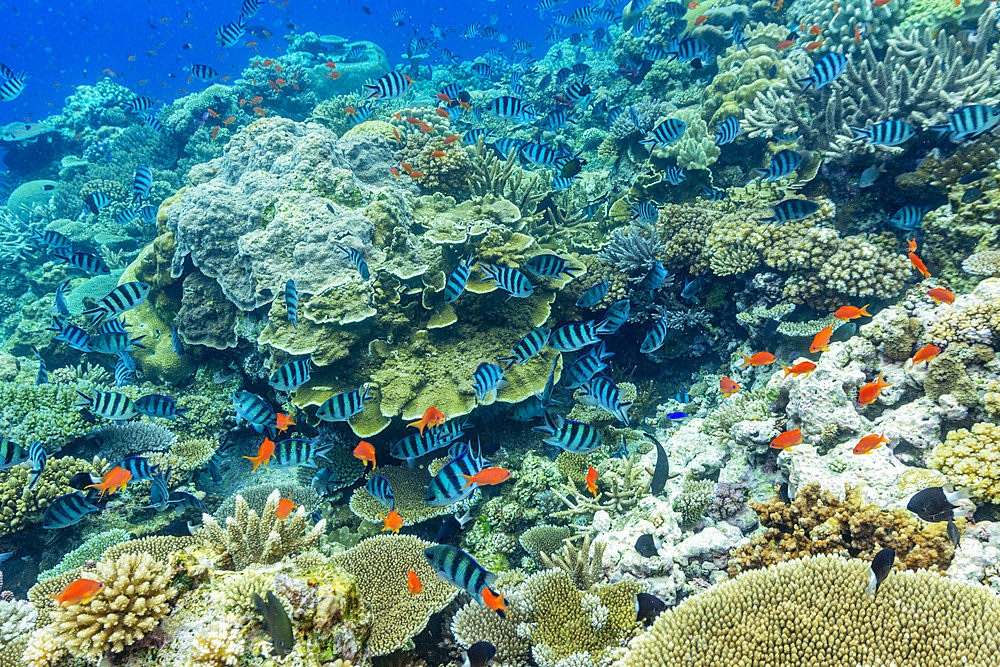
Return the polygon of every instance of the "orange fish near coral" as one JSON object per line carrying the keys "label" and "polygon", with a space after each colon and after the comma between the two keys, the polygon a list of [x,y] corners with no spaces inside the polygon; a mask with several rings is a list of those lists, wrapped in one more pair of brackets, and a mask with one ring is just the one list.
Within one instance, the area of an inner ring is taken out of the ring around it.
{"label": "orange fish near coral", "polygon": [[884,434],[872,434],[861,438],[853,450],[853,454],[866,454],[881,446],[882,443],[886,443],[891,440],[884,438]]}
{"label": "orange fish near coral", "polygon": [[808,52],[815,50],[823,45],[823,41],[814,41],[807,44],[803,49]]}
{"label": "orange fish near coral", "polygon": [[481,594],[484,604],[490,609],[498,612],[502,610],[506,614],[508,610],[505,604],[502,593],[494,594],[488,587],[484,587]]}
{"label": "orange fish near coral", "polygon": [[509,479],[511,472],[505,469],[498,467],[491,467],[483,470],[474,475],[469,475],[461,474],[466,480],[466,484],[460,489],[463,490],[469,486],[475,484],[480,486],[495,485],[499,484]]}
{"label": "orange fish near coral", "polygon": [[285,498],[281,498],[278,503],[276,514],[280,520],[286,520],[292,511],[296,506],[292,500]]}
{"label": "orange fish near coral", "polygon": [[941,352],[941,348],[931,344],[930,344],[917,351],[911,360],[911,368],[917,364],[929,361],[935,357]]}
{"label": "orange fish near coral", "polygon": [[588,469],[586,480],[587,489],[591,492],[596,500],[597,483],[598,476],[598,471],[591,465]]}
{"label": "orange fish near coral", "polygon": [[460,137],[456,135],[450,135],[452,136],[445,137],[442,143],[449,144],[460,139]]}
{"label": "orange fish near coral", "polygon": [[909,252],[908,256],[914,268],[925,278],[930,278],[931,276],[930,272],[920,258],[913,252]]}
{"label": "orange fish near coral", "polygon": [[441,158],[446,157],[447,154],[443,151],[439,150],[435,150],[437,151],[433,151],[430,155],[431,158]]}
{"label": "orange fish near coral", "polygon": [[906,239],[908,246],[908,252],[916,252],[917,248],[916,238]]}
{"label": "orange fish near coral", "polygon": [[72,582],[65,587],[59,595],[55,595],[49,594],[49,596],[59,601],[59,606],[70,605],[80,603],[86,603],[103,587],[103,583],[92,580],[80,578]]}
{"label": "orange fish near coral", "polygon": [[425,411],[423,417],[419,420],[408,424],[407,427],[412,427],[419,428],[421,435],[425,428],[432,428],[440,425],[445,422],[445,415],[438,409],[434,406],[430,406]]}
{"label": "orange fish near coral", "polygon": [[97,488],[101,489],[100,501],[106,491],[112,494],[118,490],[127,488],[127,483],[132,479],[132,473],[117,465],[103,475],[101,483],[86,486],[85,488]]}
{"label": "orange fish near coral", "polygon": [[367,462],[371,461],[374,470],[376,465],[375,458],[375,449],[371,443],[361,440],[353,451],[353,456],[365,462],[367,467]]}
{"label": "orange fish near coral", "polygon": [[728,397],[740,390],[740,388],[738,384],[727,376],[723,376],[720,380],[720,391],[724,397]]}
{"label": "orange fish near coral", "polygon": [[793,446],[801,443],[802,439],[801,428],[797,428],[782,433],[773,439],[770,444],[770,448],[781,449],[789,449]]}
{"label": "orange fish near coral", "polygon": [[834,318],[846,321],[862,317],[873,317],[867,310],[868,304],[860,308],[848,305],[838,308],[833,314]]}
{"label": "orange fish near coral", "polygon": [[780,51],[785,50],[789,48],[795,44],[795,41],[786,39],[778,42],[775,48]]}
{"label": "orange fish near coral", "polygon": [[253,457],[246,456],[241,457],[250,460],[253,464],[252,472],[255,472],[259,466],[263,464],[266,465],[269,460],[273,457],[274,453],[275,443],[268,438],[265,439],[259,448],[257,456]]}
{"label": "orange fish near coral", "polygon": [[756,353],[750,357],[743,354],[744,362],[741,368],[745,368],[747,366],[752,366],[756,367],[768,365],[776,361],[776,357],[772,354],[765,351]]}
{"label": "orange fish near coral", "polygon": [[407,586],[412,594],[419,594],[423,589],[422,583],[415,571],[411,570],[408,571]]}
{"label": "orange fish near coral", "polygon": [[394,533],[399,533],[400,529],[402,526],[402,520],[399,514],[394,509],[387,515],[378,514],[384,521],[384,525],[382,532],[388,530]]}
{"label": "orange fish near coral", "polygon": [[817,35],[821,34],[822,30],[818,25],[814,25],[809,28],[808,33],[811,35]]}
{"label": "orange fish near coral", "polygon": [[295,426],[296,423],[292,414],[277,413],[276,418],[276,427],[279,432],[283,432],[287,430],[289,426]]}
{"label": "orange fish near coral", "polygon": [[878,378],[874,381],[866,384],[860,389],[857,403],[860,406],[866,406],[872,404],[879,396],[883,388],[893,386],[892,384],[882,382],[882,372],[880,372]]}
{"label": "orange fish near coral", "polygon": [[808,361],[803,361],[790,367],[782,365],[784,372],[784,377],[791,375],[796,376],[803,375],[807,377],[817,366],[814,362]]}
{"label": "orange fish near coral", "polygon": [[252,106],[258,104],[263,101],[263,97],[259,95],[251,99],[249,102]]}
{"label": "orange fish near coral", "polygon": [[952,304],[955,299],[955,294],[944,288],[935,288],[928,291],[927,294],[938,303],[943,303]]}
{"label": "orange fish near coral", "polygon": [[810,345],[810,353],[814,353],[822,351],[827,351],[832,334],[832,324],[823,328],[815,335],[813,340]]}
{"label": "orange fish near coral", "polygon": [[253,107],[254,112],[261,117],[265,117],[266,115],[266,111],[262,108],[258,106]]}
{"label": "orange fish near coral", "polygon": [[873,8],[874,7],[880,7],[885,5],[889,3],[891,1],[889,0],[873,0],[871,4]]}
{"label": "orange fish near coral", "polygon": [[235,116],[228,116],[223,122],[224,127],[225,126],[229,126],[228,125],[236,120]]}
{"label": "orange fish near coral", "polygon": [[695,19],[694,24],[695,26],[699,26],[701,25],[707,20],[708,16],[706,15],[701,15]]}
{"label": "orange fish near coral", "polygon": [[211,134],[211,140],[214,141],[216,140],[220,127],[221,126],[215,126],[212,131]]}

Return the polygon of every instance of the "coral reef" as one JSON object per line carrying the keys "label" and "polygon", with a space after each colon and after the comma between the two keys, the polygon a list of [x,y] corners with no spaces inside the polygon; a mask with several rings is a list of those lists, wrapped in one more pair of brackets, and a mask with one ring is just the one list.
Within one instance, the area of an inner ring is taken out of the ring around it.
{"label": "coral reef", "polygon": [[1000,426],[987,423],[975,423],[968,429],[959,429],[948,433],[944,442],[933,450],[928,460],[928,466],[944,473],[955,487],[969,489],[972,498],[995,504],[1000,504]]}

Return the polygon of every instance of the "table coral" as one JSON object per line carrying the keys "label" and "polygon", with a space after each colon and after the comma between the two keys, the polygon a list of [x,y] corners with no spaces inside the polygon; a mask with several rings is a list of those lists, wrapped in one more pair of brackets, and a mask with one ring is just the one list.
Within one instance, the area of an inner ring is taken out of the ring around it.
{"label": "table coral", "polygon": [[1000,426],[986,423],[972,424],[971,429],[960,429],[953,431],[946,436],[945,442],[934,449],[928,461],[929,466],[943,472],[955,487],[970,489],[973,498],[1000,505]]}

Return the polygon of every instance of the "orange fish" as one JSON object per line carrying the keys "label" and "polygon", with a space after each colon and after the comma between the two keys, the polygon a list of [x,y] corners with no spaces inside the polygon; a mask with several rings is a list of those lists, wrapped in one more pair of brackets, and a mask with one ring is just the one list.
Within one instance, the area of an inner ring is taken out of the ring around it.
{"label": "orange fish", "polygon": [[787,49],[794,45],[796,41],[786,39],[778,42],[775,48],[780,51]]}
{"label": "orange fish", "polygon": [[822,31],[822,30],[818,25],[814,25],[809,28],[808,33],[811,35],[819,35]]}
{"label": "orange fish", "polygon": [[687,6],[689,10],[692,9],[696,8],[698,5],[698,3],[692,0],[693,1],[689,2]]}
{"label": "orange fish", "polygon": [[880,7],[885,5],[889,3],[891,1],[889,0],[873,0],[871,4],[874,7]]}
{"label": "orange fish", "polygon": [[253,41],[249,41],[251,42],[247,42],[245,46],[250,47],[255,47],[258,45],[257,42]]}
{"label": "orange fish", "polygon": [[922,261],[914,252],[909,252],[908,256],[914,268],[925,278],[931,277],[930,272]]}
{"label": "orange fish", "polygon": [[258,104],[264,100],[262,96],[258,95],[253,98],[248,102],[252,105],[254,105]]}
{"label": "orange fish", "polygon": [[779,11],[782,9],[783,5],[783,0],[779,0],[776,6],[772,6],[772,7],[775,11]]}
{"label": "orange fish", "polygon": [[861,438],[853,450],[853,454],[866,454],[881,446],[882,443],[890,442],[890,440],[884,438],[884,434],[872,434]]}
{"label": "orange fish", "polygon": [[413,179],[418,179],[424,176],[424,173],[419,171],[413,171],[409,172],[409,174]]}
{"label": "orange fish", "polygon": [[955,299],[955,294],[944,288],[935,288],[928,291],[927,294],[938,303],[943,303],[952,304]]}
{"label": "orange fish", "polygon": [[868,304],[860,308],[852,306],[842,306],[833,313],[833,317],[845,321],[849,321],[863,316],[866,317],[873,317],[866,309],[868,308]]}
{"label": "orange fish", "polygon": [[223,122],[223,126],[228,126],[228,125],[236,120],[235,116],[228,116]]}
{"label": "orange fish", "polygon": [[277,413],[276,418],[276,427],[280,433],[288,429],[289,426],[295,426],[296,424],[293,414],[289,413],[290,414]]}
{"label": "orange fish", "polygon": [[401,176],[398,169],[394,167],[389,170],[390,174],[397,178],[401,178]]}
{"label": "orange fish", "polygon": [[394,509],[387,515],[378,514],[384,521],[384,525],[382,532],[387,530],[398,534],[402,526],[402,520],[399,514]]}
{"label": "orange fish", "polygon": [[211,116],[215,118],[220,118],[220,115],[212,109],[210,107],[208,110],[207,108],[207,113]]}
{"label": "orange fish", "polygon": [[250,460],[253,464],[252,472],[255,472],[260,465],[266,465],[269,460],[273,457],[274,451],[275,443],[268,438],[265,437],[265,439],[259,448],[258,455],[255,457],[249,457],[247,456],[241,457]]}
{"label": "orange fish", "polygon": [[941,348],[931,344],[930,344],[917,351],[911,360],[911,368],[917,364],[927,361],[929,361],[935,357],[941,352]]}
{"label": "orange fish", "polygon": [[278,84],[273,80],[268,80],[269,85],[271,86],[273,90],[278,91],[280,92],[280,88]]}
{"label": "orange fish", "polygon": [[374,470],[376,465],[375,458],[375,450],[372,444],[362,439],[353,451],[353,455],[364,462],[367,467],[367,462],[371,461]]}
{"label": "orange fish", "polygon": [[917,248],[916,237],[910,239],[906,239],[908,246],[908,252],[916,252]]}
{"label": "orange fish", "polygon": [[127,488],[127,483],[132,479],[132,473],[118,466],[116,466],[104,474],[100,484],[94,484],[86,486],[85,488],[97,488],[101,489],[100,501],[106,491],[112,494],[119,489],[123,490]]}
{"label": "orange fish", "polygon": [[397,143],[397,144],[401,144],[402,140],[397,129],[396,128],[392,128],[394,136],[395,136]]}
{"label": "orange fish", "polygon": [[422,590],[422,583],[417,574],[412,570],[408,570],[407,586],[412,594],[419,594]]}
{"label": "orange fish", "polygon": [[66,586],[59,595],[55,595],[49,594],[49,596],[59,601],[59,606],[70,605],[80,603],[86,603],[103,587],[103,583],[92,580],[91,579],[77,579]]}
{"label": "orange fish", "polygon": [[872,404],[879,396],[883,388],[893,386],[891,383],[882,383],[882,372],[880,372],[878,377],[875,381],[868,383],[861,387],[857,402],[859,406],[866,406]]}
{"label": "orange fish", "polygon": [[443,151],[439,150],[435,150],[437,151],[432,152],[429,157],[434,158],[441,158],[446,157],[447,154]]}
{"label": "orange fish", "polygon": [[336,80],[340,78],[341,78],[341,74],[338,72],[331,72],[327,74],[327,78],[329,79]]}
{"label": "orange fish", "polygon": [[344,108],[345,113],[349,115],[355,115],[359,113],[354,107],[350,106]]}
{"label": "orange fish", "polygon": [[586,480],[587,489],[592,493],[596,500],[597,483],[598,476],[598,471],[591,465],[588,469]]}
{"label": "orange fish", "polygon": [[459,139],[460,139],[460,137],[456,135],[452,135],[452,136],[445,137],[443,141],[445,144],[449,144]]}
{"label": "orange fish", "polygon": [[481,593],[484,604],[489,608],[495,611],[499,611],[501,610],[506,614],[508,610],[505,604],[502,593],[494,594],[489,587],[484,587]]}
{"label": "orange fish", "polygon": [[804,50],[808,52],[812,51],[818,48],[823,45],[823,41],[815,41],[811,42],[804,47]]}
{"label": "orange fish", "polygon": [[286,520],[296,506],[292,500],[285,498],[280,498],[276,512],[277,517],[281,520]]}
{"label": "orange fish", "polygon": [[856,24],[854,27],[854,37],[857,43],[861,43],[861,34],[858,26]]}
{"label": "orange fish", "polygon": [[282,71],[282,68],[280,64],[276,64],[275,66],[275,70],[278,74],[279,73]]}
{"label": "orange fish", "polygon": [[239,101],[239,105],[241,108],[245,105],[247,101],[245,98],[241,98]]}
{"label": "orange fish", "polygon": [[695,19],[694,24],[695,26],[699,26],[701,25],[707,20],[708,16],[706,15],[701,15]]}
{"label": "orange fish", "polygon": [[450,114],[444,109],[439,108],[435,108],[435,113],[443,118],[447,118],[446,119],[450,118]]}
{"label": "orange fish", "polygon": [[213,129],[211,133],[211,137],[212,141],[215,141],[217,137],[220,127],[221,126],[214,126]]}
{"label": "orange fish", "polygon": [[260,107],[255,107],[252,108],[254,112],[261,117],[265,117],[266,115],[266,111]]}
{"label": "orange fish", "polygon": [[814,362],[808,361],[803,361],[790,367],[782,365],[784,372],[784,378],[791,374],[794,376],[804,375],[807,377],[817,366]]}
{"label": "orange fish", "polygon": [[435,95],[436,98],[444,102],[449,103],[454,101],[450,96],[443,92]]}
{"label": "orange fish", "polygon": [[815,336],[810,345],[810,353],[814,353],[822,351],[827,351],[832,334],[832,324],[820,330]]}
{"label": "orange fish", "polygon": [[738,384],[727,376],[723,376],[720,380],[720,391],[724,397],[728,397],[736,392],[740,390],[740,388]]}
{"label": "orange fish", "polygon": [[426,123],[421,121],[418,127],[419,127],[420,131],[426,133],[434,132],[434,128]]}
{"label": "orange fish", "polygon": [[839,6],[837,2],[835,0],[833,3],[833,8],[834,14],[838,13],[839,11]]}
{"label": "orange fish", "polygon": [[329,61],[324,65],[328,68],[335,70],[336,69],[336,65],[333,61]]}
{"label": "orange fish", "polygon": [[432,428],[443,424],[445,420],[445,415],[434,406],[430,406],[425,412],[423,416],[420,420],[410,423],[406,426],[411,427],[419,428],[421,435],[425,427]]}
{"label": "orange fish", "polygon": [[106,68],[102,70],[102,73],[107,74],[113,77],[117,76],[115,72],[107,68]]}
{"label": "orange fish", "polygon": [[407,117],[406,116],[405,121],[411,124],[416,125],[420,124],[422,122],[420,119],[413,117]]}
{"label": "orange fish", "polygon": [[136,58],[136,56],[134,55],[129,55],[127,58],[128,61],[134,61]]}
{"label": "orange fish", "polygon": [[402,162],[400,164],[403,171],[410,175],[413,171],[413,167],[406,162]]}
{"label": "orange fish", "polygon": [[276,78],[275,80],[275,84],[279,86],[284,86],[287,82],[285,79],[281,78]]}
{"label": "orange fish", "polygon": [[754,354],[751,358],[746,355],[740,355],[744,357],[744,362],[741,368],[745,368],[747,366],[752,366],[756,367],[768,365],[776,361],[776,357],[772,354],[766,351],[762,351]]}
{"label": "orange fish", "polygon": [[480,486],[495,485],[499,484],[509,479],[511,472],[505,469],[498,467],[491,467],[483,470],[474,475],[469,475],[461,474],[466,480],[466,484],[459,490],[463,490],[469,486],[475,484]]}
{"label": "orange fish", "polygon": [[781,449],[789,449],[793,446],[802,442],[802,435],[800,427],[782,433],[773,439],[770,444],[770,448]]}

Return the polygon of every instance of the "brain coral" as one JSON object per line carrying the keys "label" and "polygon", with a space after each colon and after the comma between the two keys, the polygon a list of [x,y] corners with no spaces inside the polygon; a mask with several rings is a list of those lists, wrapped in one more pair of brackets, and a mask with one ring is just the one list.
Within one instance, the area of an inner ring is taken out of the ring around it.
{"label": "brain coral", "polygon": [[971,489],[972,497],[996,504],[1000,503],[1000,426],[986,423],[976,423],[969,429],[958,429],[948,434],[944,443],[933,450],[927,465],[943,472],[953,484],[959,487]]}

